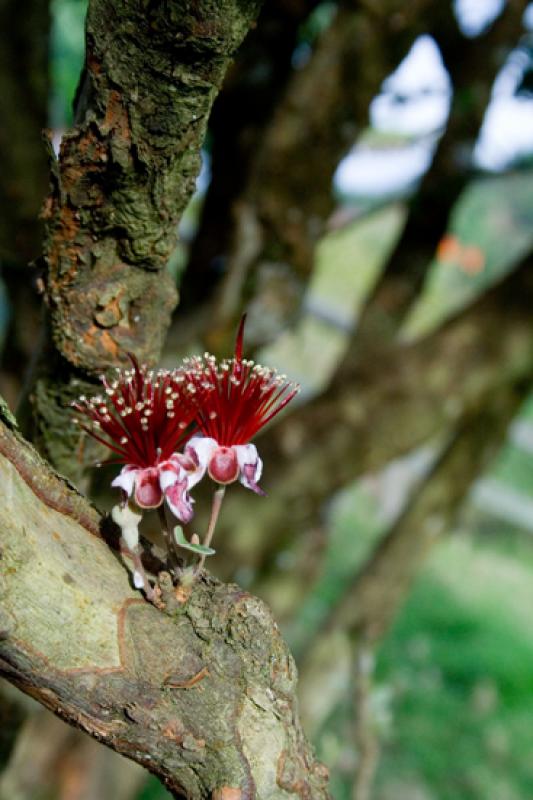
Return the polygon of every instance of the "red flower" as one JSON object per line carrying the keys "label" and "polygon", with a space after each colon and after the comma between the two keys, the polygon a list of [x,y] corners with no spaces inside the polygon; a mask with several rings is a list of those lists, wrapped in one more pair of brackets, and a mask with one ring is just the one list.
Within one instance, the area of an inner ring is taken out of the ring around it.
{"label": "red flower", "polygon": [[192,505],[187,490],[203,476],[203,470],[189,457],[182,456],[176,452],[188,435],[196,413],[196,405],[191,401],[195,394],[205,395],[213,388],[201,381],[189,382],[181,370],[149,372],[131,356],[132,368],[128,370],[119,370],[115,381],[110,383],[101,375],[106,394],[90,398],[82,397],[72,406],[89,421],[87,425],[78,420],[84,430],[115,453],[116,462],[126,464],[112,484],[121,488],[130,496],[134,493],[135,501],[141,508],[154,508],[160,506],[165,496],[172,511],[183,521],[188,521],[192,515]]}
{"label": "red flower", "polygon": [[[299,390],[299,386],[286,380],[285,376],[277,374],[276,370],[264,367],[242,358],[245,314],[241,320],[237,335],[234,357],[218,363],[214,356],[207,354],[202,358],[196,357],[185,360],[183,368],[187,383],[198,389],[193,398],[196,409],[195,421],[204,436],[194,436],[187,445],[187,452],[195,454],[200,465],[206,469],[213,480],[223,485],[233,482],[239,477],[244,486],[262,494],[257,484],[262,470],[262,462],[250,440],[292,400]],[[213,391],[201,393],[199,389],[206,383],[214,387]]]}

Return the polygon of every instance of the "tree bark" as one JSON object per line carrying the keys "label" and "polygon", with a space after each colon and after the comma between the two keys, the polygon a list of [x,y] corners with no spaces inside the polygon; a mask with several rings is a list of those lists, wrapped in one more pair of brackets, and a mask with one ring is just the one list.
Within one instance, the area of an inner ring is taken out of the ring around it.
{"label": "tree bark", "polygon": [[327,770],[315,761],[300,726],[295,695],[297,670],[266,605],[234,585],[227,586],[204,574],[188,601],[172,616],[159,612],[130,587],[126,572],[102,537],[103,523],[96,511],[46,464],[6,420],[0,424],[0,474],[6,497],[0,512],[0,674],[70,723],[157,774],[176,798],[224,800],[282,800],[296,795],[309,800],[327,799]]}
{"label": "tree bark", "polygon": [[77,97],[75,127],[63,137],[58,162],[52,161],[52,190],[46,205],[46,234],[44,250],[48,320],[47,340],[32,392],[33,417],[32,436],[43,454],[66,474],[80,479],[85,459],[78,454],[78,435],[67,423],[70,403],[101,370],[124,362],[127,352],[134,352],[142,363],[157,360],[177,297],[174,282],[164,269],[176,243],[178,221],[193,191],[200,166],[200,149],[205,133],[208,115],[232,55],[258,12],[259,0],[237,0],[157,3],[128,0],[91,0],[87,17],[85,66]]}

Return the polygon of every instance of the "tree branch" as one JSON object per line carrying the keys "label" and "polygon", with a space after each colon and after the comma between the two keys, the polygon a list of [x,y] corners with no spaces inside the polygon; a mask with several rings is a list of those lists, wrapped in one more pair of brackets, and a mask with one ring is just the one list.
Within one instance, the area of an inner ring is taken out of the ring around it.
{"label": "tree branch", "polygon": [[10,346],[3,348],[0,390],[14,405],[21,389],[21,364],[27,363],[34,348],[40,325],[40,302],[34,287],[37,271],[28,265],[40,254],[43,225],[39,218],[39,211],[47,188],[48,170],[41,132],[47,123],[49,82],[48,73],[50,15],[48,0],[28,0],[21,16],[18,0],[0,0],[0,30],[6,32],[0,51],[0,95],[3,99],[2,122],[0,126],[0,152],[4,154],[0,176],[0,271],[9,299],[9,320],[5,340]]}
{"label": "tree branch", "polygon": [[315,761],[300,726],[295,696],[296,670],[291,656],[265,604],[234,586],[226,586],[206,575],[197,585],[188,603],[174,616],[163,615],[130,587],[126,572],[102,538],[99,514],[64,481],[55,476],[33,449],[13,430],[0,422],[0,479],[5,492],[0,511],[0,674],[62,718],[158,775],[176,797],[248,800],[276,800],[293,794],[313,800],[327,800],[327,770]]}
{"label": "tree branch", "polygon": [[209,130],[213,141],[211,153],[211,179],[203,206],[198,231],[192,244],[186,270],[181,283],[182,305],[194,311],[196,305],[205,303],[207,295],[212,293],[220,273],[221,262],[229,252],[240,201],[246,190],[264,135],[264,131],[293,72],[292,59],[298,40],[299,27],[317,4],[319,0],[272,0],[263,6],[256,27],[245,40],[215,102],[209,123]]}
{"label": "tree branch", "polygon": [[37,216],[47,186],[47,167],[41,139],[41,131],[46,126],[48,86],[49,9],[48,0],[31,0],[25,7],[25,12],[22,16],[16,0],[0,0],[0,29],[10,34],[5,36],[0,53],[0,93],[4,99],[0,137],[0,151],[7,156],[3,159],[0,186],[0,257],[3,265],[23,265],[39,255],[41,228]]}
{"label": "tree branch", "polygon": [[64,421],[71,400],[99,371],[124,361],[126,352],[134,352],[142,362],[156,361],[177,298],[173,280],[164,269],[176,243],[177,224],[195,185],[208,115],[232,56],[258,11],[259,0],[144,2],[129,0],[91,0],[87,18],[85,67],[77,97],[75,127],[63,137],[58,161],[52,163],[52,191],[46,203],[47,230],[44,251],[49,331],[32,396],[34,417],[32,436],[43,453],[66,473],[80,478],[84,458],[76,460],[77,436]]}

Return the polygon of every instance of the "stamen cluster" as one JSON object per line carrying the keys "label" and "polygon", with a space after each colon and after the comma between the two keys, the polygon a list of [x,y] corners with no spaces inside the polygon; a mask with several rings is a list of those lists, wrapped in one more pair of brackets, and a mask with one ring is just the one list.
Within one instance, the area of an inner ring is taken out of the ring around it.
{"label": "stamen cluster", "polygon": [[276,370],[242,358],[245,316],[242,318],[238,331],[234,357],[218,363],[215,357],[206,352],[203,357],[195,357],[184,360],[183,369],[188,385],[198,389],[204,385],[213,386],[213,391],[206,393],[200,402],[195,403],[197,410],[195,421],[203,434],[216,440],[220,446],[226,447],[249,443],[256,433],[287,405],[300,390],[299,384],[288,382],[285,375],[279,375]]}
{"label": "stamen cluster", "polygon": [[140,366],[134,357],[130,356],[132,368],[124,370],[117,369],[116,379],[110,383],[104,375],[100,376],[106,394],[89,398],[82,396],[72,405],[89,423],[82,422],[79,418],[75,420],[86,432],[113,451],[117,455],[116,462],[128,464],[141,468],[151,467],[169,458],[185,441],[197,413],[197,405],[191,401],[196,394],[200,398],[213,388],[204,381],[187,382],[186,377],[182,370],[168,370],[150,371],[144,366]]}

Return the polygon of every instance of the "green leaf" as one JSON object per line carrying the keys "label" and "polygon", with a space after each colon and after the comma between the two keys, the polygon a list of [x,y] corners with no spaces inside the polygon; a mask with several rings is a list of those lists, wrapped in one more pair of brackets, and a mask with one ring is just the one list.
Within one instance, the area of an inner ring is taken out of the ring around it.
{"label": "green leaf", "polygon": [[176,526],[174,529],[174,537],[177,544],[185,549],[203,556],[209,556],[214,555],[216,551],[212,548],[203,546],[204,545],[190,543],[185,537],[181,526]]}

